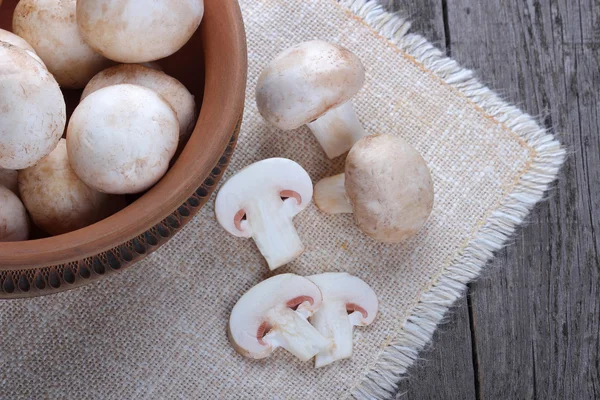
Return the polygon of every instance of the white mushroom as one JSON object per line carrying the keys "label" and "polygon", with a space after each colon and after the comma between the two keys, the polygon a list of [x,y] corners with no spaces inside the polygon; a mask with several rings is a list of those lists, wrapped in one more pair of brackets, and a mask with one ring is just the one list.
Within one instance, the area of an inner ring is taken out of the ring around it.
{"label": "white mushroom", "polygon": [[183,47],[192,36],[200,24],[204,13],[204,0],[113,0],[109,2],[94,0],[77,0],[77,23],[86,42],[99,52],[112,60],[124,63],[139,63],[157,60],[171,55]]}
{"label": "white mushroom", "polygon": [[137,193],[149,189],[166,173],[169,163],[177,148],[179,135],[179,126],[176,115],[168,103],[152,90],[136,85],[123,84],[108,87],[97,91],[81,102],[72,115],[67,132],[67,147],[69,160],[76,174],[89,186],[104,193],[119,194]]}
{"label": "white mushroom", "polygon": [[145,87],[155,91],[165,99],[172,107],[176,113],[179,121],[180,133],[180,145],[185,143],[191,134],[195,126],[195,103],[194,96],[189,92],[185,86],[176,79],[158,70],[153,69],[137,64],[123,64],[105,70],[96,75],[88,84],[85,88],[81,97],[82,100],[92,93],[105,87],[120,84],[133,84]]}
{"label": "white mushroom", "polygon": [[224,184],[217,195],[215,206],[216,217],[221,225],[230,233],[239,237],[252,237],[272,270],[292,261],[303,253],[304,248],[292,221],[293,217],[306,208],[311,201],[313,190],[312,182],[307,172],[298,164],[291,160],[280,158],[272,158],[255,163],[241,170]]}
{"label": "white mushroom", "polygon": [[24,39],[17,35],[9,31],[4,30],[0,28],[0,41],[7,43],[20,48],[28,52],[29,55],[45,66],[43,62],[36,53],[32,46]]}
{"label": "white mushroom", "polygon": [[83,88],[90,79],[98,72],[110,65],[110,61],[94,51],[90,46],[85,43],[79,32],[76,20],[76,0],[21,0],[15,9],[13,17],[13,26],[14,32],[25,39],[35,50],[60,85],[65,88]]}
{"label": "white mushroom", "polygon": [[307,124],[330,159],[348,152],[354,143],[366,135],[350,100],[354,97],[364,84],[365,74],[364,67],[358,57],[348,50],[337,45],[315,40],[298,44],[281,53],[264,69],[259,78],[256,90],[256,100],[259,112],[269,123],[283,130],[292,130]]}
{"label": "white mushroom", "polygon": [[18,185],[18,171],[14,170],[4,169],[0,168],[0,185],[4,186],[19,196]]}
{"label": "white mushroom", "polygon": [[314,314],[311,319],[312,325],[324,336],[331,341],[331,345],[317,354],[315,360],[315,367],[319,368],[335,361],[351,357],[353,349],[353,326],[366,326],[372,323],[378,313],[378,299],[372,288],[360,279],[347,273],[326,273],[307,277],[319,287],[323,296],[323,302],[321,306]]}
{"label": "white mushroom", "polygon": [[424,159],[409,143],[399,137],[388,135],[373,135],[364,138],[357,142],[348,155],[345,168],[345,173],[324,179],[315,185],[315,203],[323,211],[330,214],[341,213],[352,213],[359,228],[366,234],[376,240],[389,243],[397,243],[415,235],[424,225],[432,211],[434,200],[434,189],[429,169]]}
{"label": "white mushroom", "polygon": [[40,160],[35,166],[19,171],[19,186],[21,197],[35,224],[51,235],[57,235],[73,231],[95,223],[111,215],[125,206],[124,198],[99,192],[91,188],[78,178],[69,163],[65,139],[61,139],[57,147],[46,157]]}
{"label": "white mushroom", "polygon": [[29,222],[26,210],[22,203],[16,195],[8,189],[3,186],[0,186],[0,242],[4,242],[23,241],[28,239],[29,235]]}
{"label": "white mushroom", "polygon": [[48,154],[55,148],[64,131],[66,120],[66,106],[63,96],[57,83],[43,65],[33,59],[26,51],[14,46],[0,42],[0,98],[2,102],[0,109],[0,168],[13,169],[22,169],[31,166]]}
{"label": "white mushroom", "polygon": [[231,313],[228,330],[229,339],[232,345],[238,353],[249,358],[260,359],[268,357],[277,347],[282,347],[303,361],[307,361],[321,351],[330,346],[330,341],[323,337],[307,320],[321,305],[322,299],[321,293],[318,287],[308,279],[292,274],[282,274],[268,279],[253,287],[238,300]]}

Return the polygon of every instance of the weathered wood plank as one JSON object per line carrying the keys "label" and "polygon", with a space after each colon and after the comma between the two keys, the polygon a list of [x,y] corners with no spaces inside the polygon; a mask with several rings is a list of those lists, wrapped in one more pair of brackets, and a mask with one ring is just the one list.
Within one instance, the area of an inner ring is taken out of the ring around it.
{"label": "weathered wood plank", "polygon": [[600,399],[600,260],[598,256],[600,245],[600,99],[600,2],[596,0],[535,0],[498,2],[471,0],[447,0],[449,35],[453,57],[463,64],[476,69],[492,87],[500,88],[510,101],[519,103],[531,114],[541,116],[549,129],[558,133],[572,152],[555,191],[550,194],[550,201],[537,207],[532,216],[530,225],[523,229],[515,240],[491,265],[486,277],[473,286],[472,299],[480,396],[484,398]]}
{"label": "weathered wood plank", "polygon": [[409,400],[468,400],[476,398],[472,360],[471,333],[467,303],[465,298],[457,303],[455,307],[447,315],[447,323],[440,326],[434,335],[431,347],[422,353],[418,362],[414,365],[406,379],[401,381],[396,399]]}
{"label": "weathered wood plank", "polygon": [[378,0],[382,5],[392,12],[398,12],[402,17],[406,18],[412,22],[412,31],[421,34],[426,37],[439,48],[445,48],[446,37],[444,27],[442,0],[422,0],[418,1],[410,0]]}
{"label": "weathered wood plank", "polygon": [[[397,397],[399,399],[425,399],[466,400],[475,398],[474,374],[472,366],[472,349],[468,309],[466,300],[458,303],[447,316],[447,323],[440,327],[434,338],[433,346],[422,353],[421,360],[412,370],[409,377],[401,382]],[[417,32],[425,36],[439,47],[444,49],[446,41],[444,26],[442,2],[438,0],[415,1],[411,0],[380,0],[382,4],[392,11],[397,11],[404,17],[410,19],[413,23],[412,31]]]}

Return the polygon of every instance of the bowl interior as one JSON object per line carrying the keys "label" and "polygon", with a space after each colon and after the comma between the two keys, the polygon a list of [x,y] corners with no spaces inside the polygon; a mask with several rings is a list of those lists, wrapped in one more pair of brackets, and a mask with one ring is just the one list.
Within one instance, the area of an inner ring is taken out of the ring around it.
{"label": "bowl interior", "polygon": [[[0,243],[0,270],[45,266],[74,261],[108,250],[142,233],[165,218],[191,195],[209,175],[224,151],[241,116],[243,107],[246,73],[246,60],[245,37],[239,8],[235,0],[205,1],[205,15],[200,28],[183,48],[173,55],[158,62],[164,72],[180,80],[195,97],[200,112],[196,127],[185,149],[162,180],[147,192],[130,198],[130,204],[120,212],[102,221],[77,231],[49,238],[41,231],[34,232],[34,240],[24,242]],[[18,0],[5,0],[0,7],[0,28],[10,30],[13,11]],[[78,104],[82,90],[63,90],[69,116]]]}

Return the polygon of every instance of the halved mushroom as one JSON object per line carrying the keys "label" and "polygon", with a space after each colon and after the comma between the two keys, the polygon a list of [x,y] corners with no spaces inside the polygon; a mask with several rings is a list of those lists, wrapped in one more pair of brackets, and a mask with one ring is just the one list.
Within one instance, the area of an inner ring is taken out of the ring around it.
{"label": "halved mushroom", "polygon": [[330,214],[343,213],[352,213],[359,228],[366,234],[376,240],[388,243],[397,243],[415,235],[424,225],[432,211],[434,200],[434,187],[428,166],[422,156],[407,142],[399,137],[388,135],[373,135],[364,138],[357,142],[348,155],[345,168],[345,173],[323,179],[315,185],[315,203],[323,211]]}
{"label": "halved mushroom", "polygon": [[171,55],[185,45],[200,25],[204,12],[204,0],[115,0],[109,1],[87,0],[77,0],[77,21],[80,31],[86,42],[103,55],[112,60],[124,63],[140,63],[161,59]]}
{"label": "halved mushroom", "polygon": [[364,67],[359,58],[348,50],[337,45],[317,40],[313,40],[296,45],[279,54],[263,71],[259,78],[256,90],[256,100],[259,112],[269,123],[283,130],[293,130],[307,124],[330,159],[348,152],[354,143],[366,135],[350,100],[363,87],[365,76]]}
{"label": "halved mushroom", "polygon": [[4,30],[0,28],[0,41],[4,42],[9,44],[20,48],[28,52],[29,55],[45,66],[43,62],[36,53],[32,46],[24,39],[17,35],[9,31]]}
{"label": "halved mushroom", "polygon": [[0,186],[0,242],[4,242],[23,241],[28,239],[29,235],[29,219],[25,208],[18,197],[8,189],[3,186]]}
{"label": "halved mushroom", "polygon": [[0,109],[0,167],[14,170],[26,168],[33,165],[48,154],[55,148],[63,133],[66,121],[66,106],[63,96],[57,83],[47,69],[24,50],[0,41],[0,98],[2,102]]}
{"label": "halved mushroom", "polygon": [[180,131],[180,136],[179,143],[180,147],[185,145],[195,126],[195,101],[194,97],[181,82],[159,70],[137,64],[122,64],[102,71],[92,78],[83,91],[81,98],[83,100],[92,93],[102,88],[118,84],[132,84],[142,86],[155,91],[165,99],[172,107],[176,113],[179,121]]}
{"label": "halved mushroom", "polygon": [[111,64],[109,60],[94,51],[89,45],[85,43],[79,32],[76,19],[76,0],[21,0],[15,9],[13,16],[13,28],[16,34],[24,38],[35,50],[61,87],[73,89],[83,88],[94,75]]}
{"label": "halved mushroom", "polygon": [[299,257],[305,250],[292,221],[293,217],[306,208],[311,201],[313,190],[312,182],[307,172],[296,162],[281,158],[273,158],[257,162],[243,169],[225,183],[217,195],[215,206],[216,217],[221,225],[230,233],[239,237],[253,238],[272,271],[273,270]]}
{"label": "halved mushroom", "polygon": [[312,325],[322,334],[331,341],[331,345],[317,354],[315,360],[315,367],[319,368],[335,361],[351,357],[353,349],[353,326],[366,326],[372,323],[378,313],[378,299],[372,288],[359,278],[346,273],[325,273],[307,277],[319,287],[323,296],[323,302],[321,306],[314,314],[311,319]]}
{"label": "halved mushroom", "polygon": [[304,362],[308,360],[330,345],[330,341],[323,337],[307,320],[322,304],[322,296],[318,287],[308,279],[292,274],[281,274],[268,279],[256,285],[241,297],[233,308],[231,313],[228,330],[229,339],[235,350],[242,355],[254,359],[260,359],[268,357],[277,347],[282,347]]}

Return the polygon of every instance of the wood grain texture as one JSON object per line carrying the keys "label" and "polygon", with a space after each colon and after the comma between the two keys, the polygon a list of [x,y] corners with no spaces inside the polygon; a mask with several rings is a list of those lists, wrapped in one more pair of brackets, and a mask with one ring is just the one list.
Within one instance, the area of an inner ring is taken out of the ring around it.
{"label": "wood grain texture", "polygon": [[462,299],[448,313],[445,323],[439,326],[433,338],[432,345],[425,351],[420,354],[420,359],[412,368],[407,377],[400,382],[399,389],[395,399],[410,400],[437,399],[452,400],[467,400],[476,399],[475,383],[472,359],[472,348],[469,318],[469,312],[466,299]]}
{"label": "wood grain texture", "polygon": [[[449,317],[449,322],[434,337],[433,349],[422,354],[423,362],[418,363],[407,380],[402,382],[398,398],[443,399],[451,398],[512,399],[600,399],[600,209],[600,0],[531,0],[499,2],[472,0],[445,0],[417,2],[410,0],[382,0],[383,4],[415,20],[415,30],[421,29],[430,40],[447,45],[447,53],[466,67],[476,70],[482,81],[498,91],[505,98],[541,120],[569,149],[569,158],[554,189],[548,196],[548,201],[537,206],[528,223],[491,264],[483,276],[470,290],[470,308],[460,304]],[[470,367],[457,361],[467,345],[473,347]],[[469,379],[456,377],[456,368],[466,368],[475,373]]]}
{"label": "wood grain texture", "polygon": [[[472,348],[467,300],[459,302],[448,314],[445,323],[440,326],[434,337],[433,345],[421,354],[421,359],[415,366],[408,377],[401,382],[397,396],[398,399],[431,399],[462,400],[475,398],[474,374],[472,360]],[[399,11],[400,15],[411,20],[413,24],[412,30],[423,35],[431,42],[440,48],[444,49],[446,45],[446,36],[444,26],[444,10],[440,0],[426,0],[419,2],[412,0],[381,0],[382,5],[393,11]]]}

